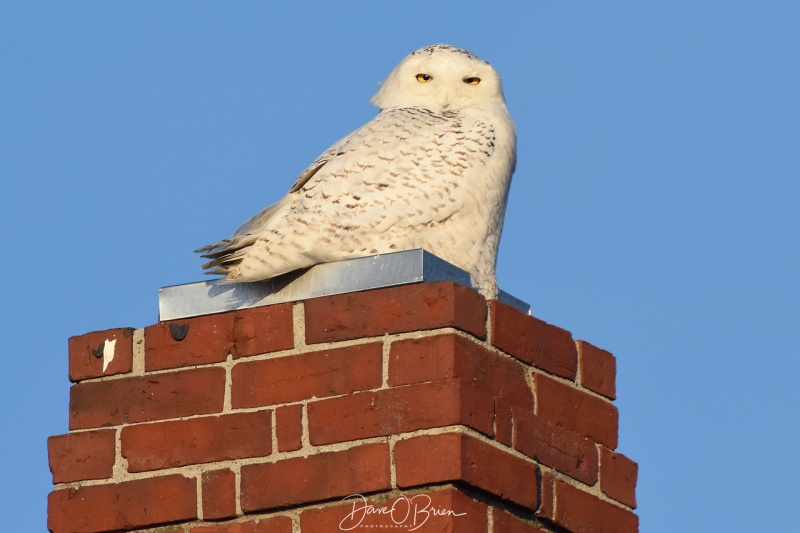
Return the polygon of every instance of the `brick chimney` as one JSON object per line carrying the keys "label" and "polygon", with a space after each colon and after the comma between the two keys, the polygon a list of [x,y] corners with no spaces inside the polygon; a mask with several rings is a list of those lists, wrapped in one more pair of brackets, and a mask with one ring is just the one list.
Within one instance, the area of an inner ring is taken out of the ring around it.
{"label": "brick chimney", "polygon": [[122,328],[86,334],[69,339],[70,433],[49,438],[48,447],[55,487],[48,500],[48,528],[55,533],[125,531],[204,533],[327,533],[374,530],[477,533],[592,532],[625,533],[639,531],[634,496],[638,465],[616,451],[618,415],[615,405],[615,359],[611,354],[500,301],[489,301],[460,283],[444,280],[309,298],[197,316],[162,320],[142,329]]}

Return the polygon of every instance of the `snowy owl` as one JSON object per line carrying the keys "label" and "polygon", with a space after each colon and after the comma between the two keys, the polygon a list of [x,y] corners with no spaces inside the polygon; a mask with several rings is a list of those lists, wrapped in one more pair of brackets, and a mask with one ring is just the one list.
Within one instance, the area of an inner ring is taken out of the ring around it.
{"label": "snowy owl", "polygon": [[381,110],[374,119],[330,147],[301,173],[285,197],[249,219],[231,237],[196,250],[211,261],[202,266],[209,274],[224,274],[229,282],[260,281],[316,264],[421,247],[470,273],[472,284],[487,298],[497,297],[495,266],[509,186],[515,166],[516,130],[506,108],[500,79],[494,68],[470,52],[440,43],[411,53],[396,66],[371,100]]}

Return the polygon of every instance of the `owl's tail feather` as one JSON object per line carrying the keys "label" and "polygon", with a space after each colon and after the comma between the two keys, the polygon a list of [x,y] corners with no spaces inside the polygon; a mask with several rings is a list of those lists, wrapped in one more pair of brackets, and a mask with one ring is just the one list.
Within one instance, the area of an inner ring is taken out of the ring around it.
{"label": "owl's tail feather", "polygon": [[258,213],[238,228],[232,237],[212,243],[194,251],[204,257],[212,260],[201,266],[207,274],[218,274],[227,275],[239,265],[251,246],[257,241],[258,237],[270,221],[282,202],[278,202],[267,207]]}
{"label": "owl's tail feather", "polygon": [[202,269],[204,269],[206,274],[221,274],[226,275],[229,271],[240,263],[247,252],[247,249],[257,240],[257,236],[251,235],[240,235],[232,238],[219,241],[202,247],[194,251],[202,256],[212,260],[202,265]]}

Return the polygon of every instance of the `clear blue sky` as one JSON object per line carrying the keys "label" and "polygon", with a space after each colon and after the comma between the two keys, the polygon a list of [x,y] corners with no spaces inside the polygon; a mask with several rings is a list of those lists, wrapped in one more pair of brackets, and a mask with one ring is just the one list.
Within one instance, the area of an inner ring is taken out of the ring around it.
{"label": "clear blue sky", "polygon": [[117,326],[142,327],[156,322],[158,288],[202,279],[193,249],[228,234],[254,212],[281,197],[311,158],[375,114],[368,101],[379,82],[407,52],[440,41],[468,48],[494,64],[503,77],[508,104],[519,131],[518,159],[499,257],[500,287],[533,304],[533,314],[617,355],[621,450],[640,464],[639,511],[643,532],[792,531],[797,527],[800,345],[800,3],[792,1],[546,2],[422,2],[3,2],[0,6],[0,201],[4,246],[2,422],[2,500],[7,531],[43,531],[46,526],[46,495],[51,488],[45,438],[68,431],[67,337]]}

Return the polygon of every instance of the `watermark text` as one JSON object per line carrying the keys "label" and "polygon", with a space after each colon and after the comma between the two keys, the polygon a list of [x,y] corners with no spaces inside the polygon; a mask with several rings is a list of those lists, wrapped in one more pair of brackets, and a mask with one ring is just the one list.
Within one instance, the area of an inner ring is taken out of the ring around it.
{"label": "watermark text", "polygon": [[[431,518],[435,516],[463,516],[467,513],[458,513],[452,510],[434,506],[429,494],[419,494],[410,497],[403,495],[391,502],[380,505],[371,504],[363,495],[357,494],[345,497],[342,501],[353,501],[351,510],[338,525],[341,531],[349,531],[357,528],[396,529],[404,529],[408,531],[414,531],[420,528]],[[380,525],[374,522],[382,522]],[[370,516],[374,520],[369,520]]]}

